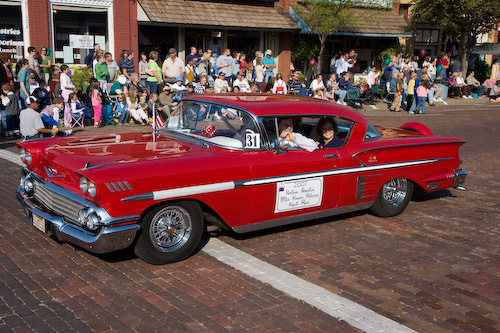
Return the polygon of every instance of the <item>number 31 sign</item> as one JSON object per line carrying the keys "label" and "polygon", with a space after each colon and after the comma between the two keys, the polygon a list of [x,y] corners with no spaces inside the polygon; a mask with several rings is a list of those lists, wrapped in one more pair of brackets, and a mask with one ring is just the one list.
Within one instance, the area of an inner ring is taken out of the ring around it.
{"label": "number 31 sign", "polygon": [[260,134],[248,129],[245,132],[245,148],[260,148]]}

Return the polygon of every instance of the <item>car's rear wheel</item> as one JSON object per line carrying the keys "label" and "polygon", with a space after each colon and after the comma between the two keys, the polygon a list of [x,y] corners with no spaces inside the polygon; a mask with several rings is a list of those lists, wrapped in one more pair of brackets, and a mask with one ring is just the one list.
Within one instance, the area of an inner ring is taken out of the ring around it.
{"label": "car's rear wheel", "polygon": [[370,211],[376,215],[383,217],[395,216],[401,213],[407,206],[413,194],[414,184],[406,178],[396,178],[390,180],[384,184],[380,190],[374,203],[370,209]]}
{"label": "car's rear wheel", "polygon": [[141,232],[138,237],[134,250],[135,254],[145,261],[152,264],[165,264],[180,261],[191,255],[198,245],[203,234],[203,216],[201,208],[198,203],[192,202],[178,202],[164,205],[156,208],[150,211],[145,215],[141,224],[142,228]]}

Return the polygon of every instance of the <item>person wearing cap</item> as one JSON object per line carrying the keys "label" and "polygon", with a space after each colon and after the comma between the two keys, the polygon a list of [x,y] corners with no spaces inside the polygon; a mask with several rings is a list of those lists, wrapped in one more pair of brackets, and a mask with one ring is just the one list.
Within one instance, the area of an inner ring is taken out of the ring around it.
{"label": "person wearing cap", "polygon": [[225,80],[229,83],[233,70],[235,60],[231,57],[229,48],[225,48],[223,55],[221,55],[218,59],[216,63],[216,68],[217,68],[219,72],[219,77],[222,72],[225,76]]}
{"label": "person wearing cap", "polygon": [[249,92],[250,87],[246,79],[244,78],[243,77],[243,71],[242,73],[241,71],[237,73],[236,78],[233,82],[233,88],[235,87],[239,87],[241,92],[244,93]]}
{"label": "person wearing cap", "polygon": [[35,89],[39,88],[39,84],[37,81],[36,75],[34,73],[30,72],[31,73],[28,73],[29,90],[29,94],[32,95],[35,90]]}
{"label": "person wearing cap", "polygon": [[293,93],[292,94],[305,96],[306,94],[305,88],[299,80],[298,77],[298,73],[294,72],[288,84],[288,89],[289,93]]}
{"label": "person wearing cap", "polygon": [[177,105],[180,100],[181,97],[179,97],[178,101],[174,101],[174,97],[178,94],[178,90],[172,89],[167,83],[163,88],[163,92],[159,94],[158,99],[158,100],[160,107],[159,109],[161,110],[169,117],[171,113],[171,110]]}
{"label": "person wearing cap", "polygon": [[72,134],[72,130],[63,131],[59,132],[59,129],[55,126],[49,129],[45,127],[40,114],[37,110],[38,108],[38,104],[36,98],[32,97],[28,97],[27,104],[28,102],[28,107],[22,110],[21,110],[19,118],[20,118],[20,130],[22,137],[23,141],[28,140],[39,138],[41,134],[50,134],[55,135],[66,136]]}
{"label": "person wearing cap", "polygon": [[183,80],[181,76],[177,76],[175,79],[175,83],[171,84],[170,86],[173,90],[177,90],[179,92],[185,90],[186,88],[183,84]]}
{"label": "person wearing cap", "polygon": [[177,57],[177,50],[174,48],[170,48],[168,55],[163,63],[161,73],[162,71],[163,79],[166,83],[175,83],[176,77],[180,76],[184,80],[185,72],[185,68],[184,61]]}
{"label": "person wearing cap", "polygon": [[226,79],[225,78],[225,73],[220,73],[218,77],[215,79],[214,84],[214,92],[217,93],[221,93],[222,90],[229,91],[229,85]]}
{"label": "person wearing cap", "polygon": [[264,82],[268,82],[270,77],[274,77],[274,69],[276,68],[276,64],[273,57],[272,56],[272,52],[269,48],[265,53],[265,57],[263,59],[263,65],[265,68],[265,73]]}

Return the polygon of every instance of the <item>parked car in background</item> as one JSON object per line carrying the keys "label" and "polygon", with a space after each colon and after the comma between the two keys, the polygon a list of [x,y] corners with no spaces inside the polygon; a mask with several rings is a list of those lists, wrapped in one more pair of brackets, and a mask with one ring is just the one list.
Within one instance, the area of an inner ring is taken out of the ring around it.
{"label": "parked car in background", "polygon": [[[380,216],[393,216],[402,212],[408,204],[415,188],[428,192],[454,187],[462,188],[467,173],[460,168],[459,148],[465,141],[457,137],[437,137],[423,124],[415,122],[405,124],[396,129],[373,126],[358,112],[327,101],[304,97],[263,94],[219,94],[192,96],[182,101],[161,130],[145,133],[127,133],[46,139],[18,143],[22,161],[26,164],[17,194],[33,225],[43,232],[55,234],[57,238],[96,253],[105,253],[133,246],[136,254],[145,261],[154,264],[164,264],[181,260],[191,255],[198,245],[207,226],[214,226],[242,233],[365,209]],[[339,145],[335,148],[303,149],[283,140],[280,123],[287,118],[296,136],[319,141],[318,122],[325,118],[334,119]]]}

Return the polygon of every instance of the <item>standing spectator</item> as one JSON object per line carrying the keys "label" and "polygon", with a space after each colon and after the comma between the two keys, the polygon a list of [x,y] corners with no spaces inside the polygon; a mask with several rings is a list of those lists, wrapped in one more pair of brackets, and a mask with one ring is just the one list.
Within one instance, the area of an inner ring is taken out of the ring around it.
{"label": "standing spectator", "polygon": [[258,57],[255,61],[254,72],[254,77],[255,81],[259,86],[261,90],[264,88],[260,87],[263,82],[264,84],[265,70],[263,66],[263,61],[262,57]]}
{"label": "standing spectator", "polygon": [[237,73],[241,70],[240,69],[239,58],[241,53],[236,51],[234,52],[233,53],[233,57],[234,61],[232,74],[231,78],[233,82],[236,78]]}
{"label": "standing spectator", "polygon": [[461,70],[461,66],[460,57],[457,55],[454,59],[454,61],[452,65],[451,66],[451,71],[452,73],[456,72],[460,72]]}
{"label": "standing spectator", "polygon": [[189,59],[186,66],[185,67],[185,71],[186,75],[185,84],[192,83],[195,81],[195,71],[196,59],[194,58],[189,58]]}
{"label": "standing spectator", "polygon": [[48,55],[48,51],[47,47],[42,47],[40,50],[39,65],[41,73],[41,77],[48,85],[50,78],[50,69],[52,65],[52,61],[50,56]]}
{"label": "standing spectator", "polygon": [[125,59],[126,59],[128,55],[127,52],[129,51],[125,50],[122,50],[121,53],[120,58],[119,58],[117,63],[120,70],[121,71],[122,71],[123,63]]}
{"label": "standing spectator", "polygon": [[223,53],[218,59],[216,63],[216,68],[217,68],[219,72],[219,77],[221,73],[224,73],[226,81],[230,82],[230,80],[233,70],[234,60],[230,55],[230,49],[226,48]]}
{"label": "standing spectator", "polygon": [[379,73],[378,71],[377,73],[375,68],[369,67],[368,71],[369,71],[368,75],[367,76],[367,84],[366,99],[366,103],[369,104],[374,104],[374,94],[373,87],[379,74]]}
{"label": "standing spectator", "polygon": [[[280,73],[276,76],[277,79],[274,84],[272,90],[273,93],[282,94],[287,94],[287,88],[286,84],[283,80],[282,74]],[[245,91],[241,90],[244,92],[247,92]]]}
{"label": "standing spectator", "polygon": [[272,58],[272,52],[269,48],[265,53],[265,57],[263,59],[263,64],[265,67],[265,73],[264,82],[268,82],[270,77],[274,77],[274,68],[276,68],[276,64],[274,60],[274,58]]}
{"label": "standing spectator", "polygon": [[27,70],[29,66],[29,61],[26,59],[22,59],[19,63],[20,69],[17,75],[18,80],[20,85],[19,94],[20,98],[21,106],[23,109],[27,107],[27,98],[30,94],[29,93],[30,86],[29,88],[29,79],[28,75]]}
{"label": "standing spectator", "polygon": [[350,78],[352,82],[354,79],[354,75],[356,71],[355,65],[357,61],[358,55],[355,51],[354,49],[351,49],[346,58],[346,61],[351,65],[348,70],[350,74]]}
{"label": "standing spectator", "polygon": [[442,71],[435,73],[442,78],[446,78],[446,72],[449,66],[449,63],[447,58],[447,54],[443,52],[440,57],[440,58],[437,63],[438,67],[440,64],[442,67]]}
{"label": "standing spectator", "polygon": [[38,84],[36,76],[34,73],[30,72],[28,73],[29,85],[29,91],[28,91],[31,96],[36,88],[37,89],[39,86],[39,82]]}
{"label": "standing spectator", "polygon": [[348,72],[349,68],[350,68],[354,65],[346,61],[347,54],[343,54],[339,53],[339,57],[335,64],[337,77],[339,79],[344,75],[342,74]]}
{"label": "standing spectator", "polygon": [[163,75],[163,80],[167,83],[175,83],[176,78],[179,76],[184,80],[185,72],[185,67],[184,63],[181,59],[177,57],[177,52],[175,48],[170,48],[168,56],[163,63],[161,71]]}
{"label": "standing spectator", "polygon": [[[69,74],[70,70],[69,68],[66,64],[61,65],[60,83],[61,95],[62,99],[67,103],[69,102],[69,94],[74,92],[75,87],[72,82]],[[69,123],[65,124],[69,126]]]}
{"label": "standing spectator", "polygon": [[29,70],[27,71],[32,71],[37,77],[38,80],[41,76],[40,75],[40,69],[38,60],[35,58],[37,54],[36,48],[32,46],[31,45],[28,49],[28,51],[29,55],[25,58],[28,60],[29,64]]}
{"label": "standing spectator", "polygon": [[[414,95],[416,91],[418,85],[416,83],[417,74],[412,72],[410,81],[408,83],[408,90],[406,100],[406,111],[410,111],[410,109],[414,101]],[[427,93],[426,96],[427,98]],[[416,99],[415,102],[416,104]]]}
{"label": "standing spectator", "polygon": [[[145,86],[147,86],[147,81],[148,75],[146,72],[146,68],[148,68],[148,58],[145,52],[141,52],[140,54],[139,69],[139,76],[141,83]],[[160,76],[161,74],[161,69],[160,71]]]}
{"label": "standing spectator", "polygon": [[19,116],[20,110],[19,103],[17,95],[13,91],[13,87],[8,83],[4,83],[1,87],[2,91],[0,97],[2,101],[2,104],[5,110],[6,120],[6,129],[5,133],[9,136],[13,136],[13,132],[19,125]]}
{"label": "standing spectator", "polygon": [[[425,100],[426,102],[429,87],[427,83],[428,82],[422,82],[418,87],[416,92],[417,98],[416,108],[415,113],[419,113],[424,114],[425,112]],[[413,114],[413,111],[408,113]]]}
{"label": "standing spectator", "polygon": [[103,55],[98,55],[97,58],[97,62],[94,68],[95,68],[95,78],[99,81],[100,87],[103,91],[107,90],[106,86],[107,78],[109,77],[109,73],[106,65],[105,60]]}
{"label": "standing spectator", "polygon": [[396,84],[395,97],[390,109],[392,111],[400,112],[401,96],[402,98],[403,88],[403,81],[404,73],[400,72],[396,74],[397,79],[396,80]]}
{"label": "standing spectator", "polygon": [[119,67],[116,61],[113,60],[113,56],[110,52],[106,52],[104,55],[105,61],[107,68],[108,74],[107,81],[108,83],[112,83],[116,81],[118,77],[119,73]]}
{"label": "standing spectator", "polygon": [[1,64],[0,69],[0,84],[6,83],[10,83],[14,88],[14,74],[11,68],[10,67],[11,62],[11,58],[7,56],[4,56],[0,57]]}
{"label": "standing spectator", "polygon": [[135,65],[133,61],[134,56],[134,52],[132,50],[128,50],[127,52],[127,56],[124,60],[123,62],[122,69],[123,73],[130,82],[130,74],[134,73],[135,71]]}
{"label": "standing spectator", "polygon": [[94,127],[99,127],[102,113],[102,103],[101,94],[99,90],[99,82],[95,82],[90,85],[89,89],[89,93],[92,105],[92,107],[94,111]]}
{"label": "standing spectator", "polygon": [[208,52],[207,52],[202,55],[202,56],[196,67],[196,71],[199,77],[204,76],[208,76],[210,71],[210,56]]}
{"label": "standing spectator", "polygon": [[189,59],[195,59],[195,66],[198,62],[199,61],[199,57],[197,53],[197,48],[193,46],[190,49],[190,54],[187,55],[185,61],[185,65],[188,65],[189,61]]}
{"label": "standing spectator", "polygon": [[42,109],[47,105],[51,104],[51,99],[49,91],[46,89],[47,87],[45,82],[42,78],[39,83],[38,87],[34,89],[31,93],[31,96],[33,96],[36,98],[39,105],[40,109]]}
{"label": "standing spectator", "polygon": [[158,52],[156,51],[151,51],[149,54],[149,61],[147,65],[147,68],[152,75],[145,74],[147,75],[146,83],[147,89],[151,95],[152,92],[153,93],[158,93],[158,84],[161,80],[160,79],[162,74],[161,69],[157,63],[158,57]]}
{"label": "standing spectator", "polygon": [[95,42],[93,50],[87,55],[85,59],[85,63],[89,68],[93,68],[93,62],[95,57],[95,53],[99,50],[100,50],[100,46],[97,42],[96,44]]}
{"label": "standing spectator", "polygon": [[240,71],[242,72],[244,77],[246,77],[247,76],[248,64],[246,60],[246,54],[242,52],[240,55],[239,59]]}

